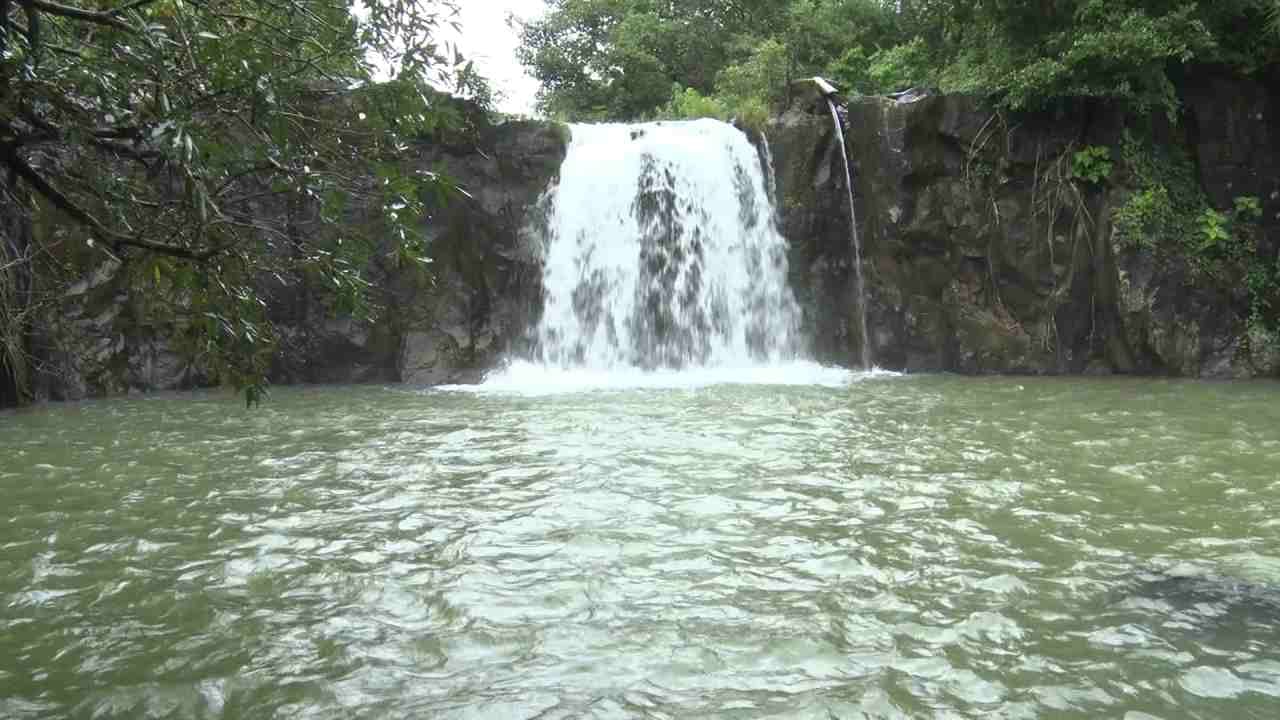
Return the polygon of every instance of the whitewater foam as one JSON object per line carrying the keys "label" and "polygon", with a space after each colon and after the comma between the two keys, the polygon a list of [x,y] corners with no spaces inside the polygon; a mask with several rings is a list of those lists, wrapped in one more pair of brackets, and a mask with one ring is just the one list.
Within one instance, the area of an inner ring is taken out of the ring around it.
{"label": "whitewater foam", "polygon": [[898,373],[878,369],[867,372],[823,365],[806,361],[735,367],[706,367],[647,371],[637,368],[619,369],[564,368],[526,361],[514,361],[504,368],[491,373],[481,385],[455,385],[442,387],[437,390],[487,394],[512,394],[528,396],[542,396],[588,392],[646,390],[691,390],[730,385],[814,386],[837,388],[872,379],[899,377]]}

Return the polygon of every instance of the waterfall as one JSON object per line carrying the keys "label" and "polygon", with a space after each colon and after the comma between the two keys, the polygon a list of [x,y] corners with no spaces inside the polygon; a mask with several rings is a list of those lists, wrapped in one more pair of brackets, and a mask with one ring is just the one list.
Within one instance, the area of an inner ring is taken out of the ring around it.
{"label": "waterfall", "polygon": [[836,104],[831,95],[827,95],[826,100],[831,113],[835,135],[838,141],[844,165],[851,223],[851,231],[857,287],[858,312],[861,346],[861,362],[863,368],[869,370],[873,368],[867,324],[865,285],[862,264],[862,255],[853,194],[852,173],[842,125]]}
{"label": "waterfall", "polygon": [[777,197],[776,174],[774,161],[770,144],[767,135],[761,132],[761,142],[765,165],[765,175],[767,186],[768,197],[774,212],[773,216],[776,222]]}
{"label": "waterfall", "polygon": [[545,366],[603,371],[762,367],[794,360],[798,354],[799,309],[787,284],[786,244],[777,229],[769,190],[758,153],[743,133],[725,123],[703,120],[629,125],[575,125],[558,184],[551,195],[544,271],[545,309],[536,334],[539,359]]}

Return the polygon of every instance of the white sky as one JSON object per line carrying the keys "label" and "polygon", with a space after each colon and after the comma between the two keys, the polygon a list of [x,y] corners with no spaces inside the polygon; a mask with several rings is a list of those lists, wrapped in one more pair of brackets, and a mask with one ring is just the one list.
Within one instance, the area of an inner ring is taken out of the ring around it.
{"label": "white sky", "polygon": [[494,89],[504,96],[499,103],[499,109],[514,114],[532,114],[538,82],[526,74],[523,67],[515,57],[515,51],[519,41],[517,31],[507,25],[508,13],[527,20],[539,16],[544,10],[543,0],[460,0],[462,35],[457,44],[465,56],[474,61],[481,74],[489,79]]}

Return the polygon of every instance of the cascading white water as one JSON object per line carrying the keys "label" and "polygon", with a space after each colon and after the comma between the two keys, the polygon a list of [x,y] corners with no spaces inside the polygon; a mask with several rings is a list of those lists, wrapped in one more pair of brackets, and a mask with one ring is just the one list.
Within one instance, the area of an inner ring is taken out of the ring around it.
{"label": "cascading white water", "polygon": [[859,321],[862,368],[869,370],[873,369],[866,315],[866,306],[865,283],[863,274],[861,245],[857,224],[856,208],[854,202],[851,167],[844,136],[843,128],[835,102],[829,94],[826,99],[833,120],[834,132],[839,145],[844,165],[851,223],[851,231],[857,287],[858,305],[857,312]]}
{"label": "cascading white water", "polygon": [[[778,230],[772,187],[761,167],[761,157],[743,133],[725,123],[705,120],[627,125],[575,125],[557,186],[544,199],[547,216],[544,273],[545,305],[532,358],[516,359],[477,387],[448,389],[538,395],[604,389],[694,388],[720,384],[843,385],[854,379],[846,370],[822,366],[803,359],[799,309],[787,282],[786,244]],[[772,163],[766,146],[765,163]]]}
{"label": "cascading white water", "polygon": [[772,151],[767,135],[761,132],[761,138],[765,168],[765,176],[767,184],[768,197],[771,204],[771,208],[775,211],[773,216],[776,221],[777,186],[776,185],[776,173]]}
{"label": "cascading white water", "polygon": [[785,242],[777,230],[759,155],[743,133],[725,123],[706,120],[635,125],[573,125],[572,138],[551,203],[544,281],[546,305],[537,335],[542,361],[548,365],[596,370],[637,369],[641,370],[758,367],[794,359],[798,353],[799,311],[786,281]]}

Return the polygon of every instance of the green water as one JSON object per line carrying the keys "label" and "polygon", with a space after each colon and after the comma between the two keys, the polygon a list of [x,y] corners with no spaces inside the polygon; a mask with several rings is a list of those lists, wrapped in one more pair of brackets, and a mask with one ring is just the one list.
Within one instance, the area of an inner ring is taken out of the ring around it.
{"label": "green water", "polygon": [[1269,718],[1280,711],[1280,385],[925,377],[867,379],[842,388],[737,386],[530,397],[376,388],[277,390],[264,408],[250,412],[225,395],[99,402],[0,415],[0,718],[1126,718]]}

